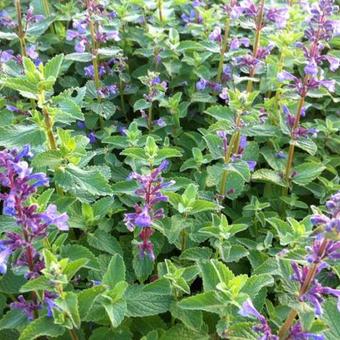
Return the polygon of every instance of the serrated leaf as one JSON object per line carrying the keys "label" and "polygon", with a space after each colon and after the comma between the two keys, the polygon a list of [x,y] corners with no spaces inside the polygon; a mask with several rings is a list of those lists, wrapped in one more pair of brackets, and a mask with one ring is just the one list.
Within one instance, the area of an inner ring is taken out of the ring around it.
{"label": "serrated leaf", "polygon": [[125,281],[125,270],[126,270],[123,258],[119,255],[115,254],[111,259],[106,272],[105,273],[103,277],[103,283],[113,288],[117,283],[121,281]]}
{"label": "serrated leaf", "polygon": [[94,286],[90,288],[82,290],[78,294],[79,313],[81,320],[85,320],[87,315],[90,311],[93,305],[95,304],[96,300],[106,289],[104,286],[100,285],[101,286]]}
{"label": "serrated leaf", "polygon": [[326,168],[323,164],[319,163],[312,162],[309,162],[298,165],[293,169],[296,171],[296,175],[293,178],[293,182],[299,185],[303,186],[308,184],[318,177]]}
{"label": "serrated leaf", "polygon": [[134,317],[143,317],[152,315],[156,315],[167,312],[169,310],[172,299],[170,295],[159,294],[155,292],[145,291],[148,285],[146,286],[129,286],[126,292],[125,296],[127,304],[127,316]]}
{"label": "serrated leaf", "polygon": [[64,56],[63,54],[60,54],[55,56],[47,62],[44,66],[44,73],[45,79],[50,78],[48,77],[53,77],[56,79],[58,78],[61,68],[63,62]]}
{"label": "serrated leaf", "polygon": [[88,194],[93,195],[111,195],[112,193],[111,189],[107,181],[103,175],[95,168],[94,169],[90,167],[85,170],[71,164],[69,164],[66,168],[62,169],[58,169],[55,174],[55,182],[66,191],[73,193],[75,196],[80,195]]}
{"label": "serrated leaf", "polygon": [[14,329],[20,326],[21,326],[27,322],[27,318],[23,312],[19,310],[15,309],[11,310],[9,310],[2,318],[0,321],[0,330],[7,329]]}
{"label": "serrated leaf", "polygon": [[68,60],[82,62],[90,62],[92,60],[92,56],[91,53],[85,52],[83,53],[74,53],[68,54],[65,56],[65,60]]}
{"label": "serrated leaf", "polygon": [[210,291],[203,293],[194,295],[187,298],[182,299],[178,304],[179,307],[184,309],[195,310],[201,310],[213,313],[215,313],[219,314],[219,309],[224,307],[224,302],[220,300],[215,291]]}
{"label": "serrated leaf", "polygon": [[42,336],[55,337],[61,336],[65,331],[65,330],[62,326],[58,325],[53,322],[53,318],[51,318],[44,316],[46,317],[41,317],[35,320],[31,321],[27,327],[23,330],[19,338],[19,340],[30,340],[38,338]]}
{"label": "serrated leaf", "polygon": [[272,286],[274,284],[274,280],[272,276],[267,274],[264,274],[260,275],[254,275],[250,276],[244,286],[242,287],[241,292],[245,293],[249,295],[249,297],[253,297],[257,295],[260,290],[264,287],[268,286]]}
{"label": "serrated leaf", "polygon": [[61,248],[61,255],[68,258],[72,261],[74,261],[81,258],[85,258],[89,261],[83,265],[85,266],[83,267],[95,270],[99,270],[99,265],[95,256],[89,249],[83,246],[76,244],[69,245],[71,244],[69,244]]}
{"label": "serrated leaf", "polygon": [[88,234],[87,240],[88,240],[89,245],[93,247],[102,251],[104,251],[112,255],[118,254],[122,256],[123,256],[123,253],[120,245],[116,238],[109,234],[101,230],[97,230],[94,234]]}
{"label": "serrated leaf", "polygon": [[281,177],[278,172],[268,169],[261,169],[256,171],[252,174],[251,179],[254,181],[267,182],[276,184],[280,186],[285,187],[285,185]]}

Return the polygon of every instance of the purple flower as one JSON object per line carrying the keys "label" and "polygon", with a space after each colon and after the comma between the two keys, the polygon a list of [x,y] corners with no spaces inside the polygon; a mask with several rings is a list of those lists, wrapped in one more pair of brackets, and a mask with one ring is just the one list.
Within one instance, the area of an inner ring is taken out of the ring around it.
{"label": "purple flower", "polygon": [[197,13],[194,9],[191,9],[189,13],[190,14],[183,13],[181,16],[181,18],[185,24],[188,24],[196,22],[197,24],[201,24],[203,20],[202,16]]}
{"label": "purple flower", "polygon": [[276,157],[279,159],[286,159],[287,157],[286,153],[282,152],[284,151],[280,151],[276,153]]}
{"label": "purple flower", "polygon": [[0,243],[0,266],[2,271],[6,271],[6,262],[11,252],[20,249],[20,254],[15,264],[29,269],[25,276],[28,278],[34,278],[40,275],[40,271],[44,268],[44,264],[39,253],[33,246],[37,240],[47,235],[47,228],[50,223],[65,231],[67,227],[66,223],[68,218],[66,214],[57,215],[56,206],[50,205],[45,212],[39,212],[36,204],[27,204],[28,199],[36,192],[38,187],[44,186],[48,185],[48,179],[44,173],[32,173],[32,170],[24,159],[32,156],[29,146],[26,146],[20,151],[16,149],[0,151],[0,184],[4,190],[0,195],[0,201],[3,201],[3,213],[15,218],[17,225],[21,227],[21,231],[9,232],[5,232],[5,237]]}
{"label": "purple flower", "polygon": [[198,91],[202,91],[205,90],[206,86],[207,88],[208,81],[204,79],[200,79],[196,84],[196,88]]}
{"label": "purple flower", "polygon": [[117,94],[117,86],[114,84],[106,86],[105,86],[97,90],[97,92],[100,98],[106,98],[110,96],[113,96]]}
{"label": "purple flower", "polygon": [[7,272],[7,264],[8,258],[11,254],[13,250],[11,248],[7,243],[6,245],[6,241],[0,240],[0,274],[3,275]]}
{"label": "purple flower", "polygon": [[266,13],[266,19],[269,21],[274,22],[276,26],[278,29],[282,29],[286,26],[288,18],[289,18],[288,9],[286,8],[270,8]]}
{"label": "purple flower", "polygon": [[156,120],[155,119],[154,124],[160,127],[165,127],[166,125],[166,123],[164,119],[162,118],[160,118]]}
{"label": "purple flower", "polygon": [[95,132],[91,131],[87,136],[89,139],[90,144],[95,144],[97,140],[97,138],[95,134]]}
{"label": "purple flower", "polygon": [[318,74],[318,68],[316,63],[315,60],[311,59],[307,65],[305,66],[304,71],[306,75],[315,76]]}
{"label": "purple flower", "polygon": [[247,38],[235,38],[231,41],[229,49],[232,50],[236,50],[240,48],[241,46],[248,47],[249,47],[250,43],[249,39]]}
{"label": "purple flower", "polygon": [[[306,292],[300,296],[300,300],[306,302],[310,303],[314,308],[315,315],[320,316],[323,312],[322,308],[322,304],[324,300],[323,295],[332,295],[338,298],[338,303],[337,307],[340,312],[340,290],[333,289],[328,287],[324,287],[314,278],[310,284]],[[292,266],[294,274],[292,276],[292,280],[299,282],[301,286],[303,286],[309,272],[309,268],[305,266],[299,267],[296,262],[292,262]],[[325,267],[319,265],[317,268],[317,274]]]}
{"label": "purple flower", "polygon": [[324,336],[320,334],[316,334],[307,332],[304,332],[302,326],[300,322],[298,321],[291,327],[288,338],[290,339],[299,340],[324,340],[325,338]]}
{"label": "purple flower", "polygon": [[75,51],[79,53],[84,53],[86,49],[86,46],[88,43],[87,39],[82,39],[78,41],[77,42],[75,45]]}
{"label": "purple flower", "polygon": [[164,213],[163,209],[156,209],[155,205],[160,202],[167,201],[167,197],[162,194],[161,190],[173,184],[173,181],[168,182],[164,182],[161,173],[168,167],[169,163],[168,161],[162,161],[159,167],[154,169],[148,175],[143,175],[133,172],[128,178],[133,179],[139,183],[139,187],[135,192],[136,195],[142,198],[143,202],[141,205],[135,204],[135,212],[131,213],[126,213],[124,216],[124,222],[129,231],[133,231],[136,227],[142,229],[139,235],[143,241],[139,246],[142,257],[145,253],[152,259],[154,259],[153,248],[152,244],[150,244],[149,239],[153,232],[152,228],[153,221],[161,219],[164,217]]}
{"label": "purple flower", "polygon": [[225,82],[232,80],[232,65],[228,64],[224,66],[222,76],[222,81]]}
{"label": "purple flower", "polygon": [[3,50],[5,51],[0,51],[0,63],[6,63],[11,60],[15,60],[15,58],[13,50]]}
{"label": "purple flower", "polygon": [[17,24],[16,23],[8,14],[7,11],[3,10],[1,10],[0,13],[0,26],[3,26],[9,28],[15,28]]}
{"label": "purple flower", "polygon": [[314,225],[324,225],[326,233],[327,232],[332,232],[339,233],[340,231],[340,191],[332,196],[331,197],[326,203],[326,207],[330,216],[331,217],[329,217],[325,215],[317,214],[312,216],[311,219],[311,223]]}
{"label": "purple flower", "polygon": [[253,306],[252,301],[248,298],[243,304],[239,311],[239,315],[246,317],[254,317],[260,321],[261,325],[254,326],[253,329],[257,332],[263,334],[259,339],[266,340],[277,340],[280,338],[277,336],[272,334],[272,331],[265,317],[257,311],[257,309]]}
{"label": "purple flower", "polygon": [[219,97],[225,101],[227,103],[229,101],[228,88],[223,88],[219,95]]}
{"label": "purple flower", "polygon": [[82,130],[86,128],[86,126],[85,121],[83,121],[77,120],[76,124],[78,129],[82,129]]}
{"label": "purple flower", "polygon": [[249,160],[251,161],[247,161],[247,162],[249,169],[251,172],[255,170],[256,164],[257,164],[256,161],[255,161]]}
{"label": "purple flower", "polygon": [[219,43],[223,42],[222,41],[222,32],[220,27],[215,27],[213,31],[211,32],[209,36],[209,40],[218,42]]}
{"label": "purple flower", "polygon": [[34,60],[38,58],[39,56],[36,50],[36,46],[34,45],[30,45],[26,48],[26,52],[29,57]]}
{"label": "purple flower", "polygon": [[33,320],[34,318],[34,314],[39,308],[40,310],[40,305],[39,305],[32,301],[27,301],[22,295],[18,296],[18,297],[16,302],[12,302],[10,305],[11,308],[20,310],[26,315],[29,320]]}
{"label": "purple flower", "polygon": [[58,214],[56,205],[52,204],[50,204],[47,208],[45,212],[41,215],[43,221],[48,225],[55,225],[59,230],[63,231],[67,231],[69,230],[68,221],[68,216],[66,213],[60,214]]}

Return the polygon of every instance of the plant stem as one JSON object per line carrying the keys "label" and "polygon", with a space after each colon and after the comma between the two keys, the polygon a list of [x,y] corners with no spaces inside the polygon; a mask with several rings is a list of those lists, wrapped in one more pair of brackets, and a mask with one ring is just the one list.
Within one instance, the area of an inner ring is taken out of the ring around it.
{"label": "plant stem", "polygon": [[77,340],[79,339],[77,334],[76,333],[74,329],[69,329],[69,333],[72,340]]}
{"label": "plant stem", "polygon": [[21,49],[21,53],[22,57],[26,57],[27,55],[26,51],[25,34],[24,29],[23,31],[22,18],[21,1],[19,0],[15,0],[16,13],[17,17],[18,25],[18,36],[20,44]]}
{"label": "plant stem", "polygon": [[[295,143],[295,139],[296,139],[295,135],[295,131],[299,125],[302,111],[305,100],[305,96],[304,95],[300,97],[300,100],[298,106],[297,112],[291,132],[291,140],[289,148],[287,164],[285,169],[284,178],[287,182],[288,185],[288,183],[292,166],[294,157]],[[287,190],[288,186],[287,188],[284,190]]]}
{"label": "plant stem", "polygon": [[159,15],[159,19],[162,24],[163,22],[163,0],[157,0],[157,4]]}
{"label": "plant stem", "polygon": [[[256,28],[255,39],[253,47],[253,52],[252,54],[254,58],[256,58],[259,46],[260,46],[260,37],[262,28],[264,12],[264,4],[265,0],[261,0],[259,6],[259,12],[256,21]],[[248,93],[252,91],[253,87],[253,83],[251,79],[249,79],[247,85],[247,91]],[[252,67],[249,74],[250,78],[254,77],[255,73],[255,69],[256,68]]]}
{"label": "plant stem", "polygon": [[147,123],[149,131],[153,130],[152,129],[153,113],[152,111],[153,107],[153,105],[151,101],[151,105],[149,109],[148,116],[148,125]]}
{"label": "plant stem", "polygon": [[121,108],[122,112],[125,117],[127,122],[128,122],[127,112],[126,111],[124,99],[124,85],[121,79],[119,81],[119,90],[120,94]]}
{"label": "plant stem", "polygon": [[[305,279],[300,289],[299,293],[299,297],[303,296],[308,290],[316,275],[319,263],[314,263],[309,269]],[[292,309],[288,315],[287,319],[281,327],[279,331],[279,340],[283,340],[287,339],[287,335],[298,313],[296,310]],[[324,239],[320,247],[320,249],[318,254],[321,259],[323,255],[328,243],[328,239]]]}
{"label": "plant stem", "polygon": [[220,57],[217,74],[217,82],[221,82],[223,70],[224,56],[224,55],[227,51],[228,47],[228,40],[230,29],[230,17],[227,17],[225,22],[224,33],[220,53]]}
{"label": "plant stem", "polygon": [[49,144],[49,149],[52,150],[56,150],[57,148],[57,146],[55,138],[53,132],[52,121],[49,114],[48,109],[44,106],[42,110],[44,116],[44,120],[45,124],[46,132],[48,138]]}
{"label": "plant stem", "polygon": [[[239,137],[240,133],[239,131],[239,127],[241,120],[241,116],[240,112],[237,113],[236,122],[236,126],[237,130],[231,137],[227,153],[224,156],[224,165],[228,164],[235,149],[237,150],[239,146]],[[223,171],[221,183],[219,193],[220,195],[224,196],[225,192],[225,188],[227,179],[228,171],[224,169]]]}

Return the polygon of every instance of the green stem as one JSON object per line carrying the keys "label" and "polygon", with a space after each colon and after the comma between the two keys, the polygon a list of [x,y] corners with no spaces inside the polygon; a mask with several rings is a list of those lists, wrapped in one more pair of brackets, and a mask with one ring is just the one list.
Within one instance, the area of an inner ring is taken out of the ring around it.
{"label": "green stem", "polygon": [[153,104],[152,102],[148,112],[148,121],[147,123],[149,131],[151,131],[153,126],[152,127],[153,123],[152,125],[153,117],[153,111],[152,113],[153,108]]}
{"label": "green stem", "polygon": [[26,57],[27,55],[26,50],[25,33],[23,29],[22,20],[22,16],[21,1],[19,0],[15,0],[16,13],[17,17],[18,25],[18,32],[17,32],[20,44],[21,49],[21,53],[22,57]]}
{"label": "green stem", "polygon": [[120,78],[119,84],[120,98],[121,104],[121,108],[122,112],[125,117],[127,122],[128,122],[127,112],[126,111],[124,99],[124,85],[121,79]]}
{"label": "green stem", "polygon": [[72,340],[77,340],[79,339],[77,334],[76,333],[74,329],[69,329],[69,333]]}
{"label": "green stem", "polygon": [[[255,59],[260,45],[260,39],[263,21],[264,11],[264,4],[265,0],[261,0],[259,6],[259,12],[256,21],[256,30],[255,39],[253,47],[253,56]],[[247,87],[247,91],[248,93],[252,92],[253,87],[253,83],[251,79],[249,79],[248,82]],[[249,76],[252,78],[255,74],[255,68],[253,67],[250,72]]]}
{"label": "green stem", "polygon": [[[50,8],[48,1],[49,0],[43,0],[42,2],[44,10],[46,16],[49,17],[51,15]],[[56,32],[56,30],[53,22],[51,26],[50,25],[51,32],[55,34]]]}
{"label": "green stem", "polygon": [[[241,116],[240,112],[237,113],[236,122],[236,127],[237,131],[233,134],[230,140],[230,141],[227,153],[224,156],[224,165],[228,164],[230,160],[233,153],[235,153],[234,149],[235,150],[237,151],[239,147],[240,137],[239,139],[240,135],[239,127],[241,120]],[[222,176],[219,193],[220,195],[224,196],[225,192],[225,188],[227,180],[228,171],[224,169],[222,175]]]}
{"label": "green stem", "polygon": [[222,74],[223,70],[224,56],[227,51],[228,47],[228,40],[230,29],[230,19],[231,18],[227,17],[225,22],[224,33],[223,39],[220,52],[220,57],[217,74],[217,82],[221,83]]}
{"label": "green stem", "polygon": [[157,0],[157,4],[159,15],[159,19],[162,24],[163,22],[163,0]]}
{"label": "green stem", "polygon": [[56,150],[57,148],[57,146],[56,141],[54,136],[53,131],[52,121],[47,108],[45,105],[42,109],[43,114],[44,118],[46,135],[47,135],[49,143],[49,149],[52,150]]}
{"label": "green stem", "polygon": [[[291,131],[291,140],[289,148],[287,164],[285,169],[284,178],[288,185],[289,180],[292,166],[293,164],[295,145],[295,132],[300,122],[301,115],[303,107],[305,100],[305,96],[301,96],[300,99],[298,106],[297,113],[295,119],[294,124]],[[288,187],[284,189],[286,194],[287,193]]]}

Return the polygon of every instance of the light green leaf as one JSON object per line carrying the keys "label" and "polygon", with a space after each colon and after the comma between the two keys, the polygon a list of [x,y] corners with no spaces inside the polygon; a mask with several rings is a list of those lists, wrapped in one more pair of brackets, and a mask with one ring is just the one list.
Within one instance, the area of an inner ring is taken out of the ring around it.
{"label": "light green leaf", "polygon": [[104,276],[102,282],[112,288],[119,282],[121,281],[125,281],[125,270],[126,270],[123,258],[120,255],[116,254],[112,257]]}
{"label": "light green leaf", "polygon": [[66,331],[63,327],[54,323],[52,318],[46,317],[41,317],[30,322],[26,328],[22,332],[18,340],[30,340],[38,338],[43,336],[50,337],[57,337],[62,335]]}

